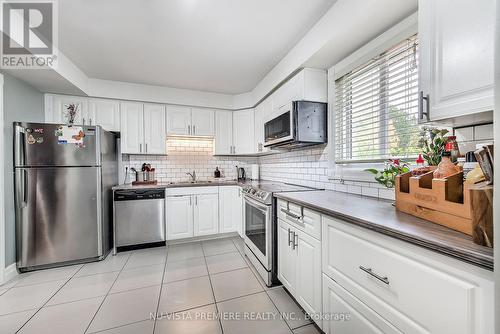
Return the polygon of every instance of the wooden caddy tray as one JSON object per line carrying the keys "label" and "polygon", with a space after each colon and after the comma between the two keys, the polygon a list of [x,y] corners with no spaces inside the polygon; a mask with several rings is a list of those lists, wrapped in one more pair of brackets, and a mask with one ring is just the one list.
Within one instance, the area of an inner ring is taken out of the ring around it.
{"label": "wooden caddy tray", "polygon": [[420,176],[411,176],[411,172],[396,176],[396,208],[400,211],[419,217],[464,233],[471,236],[473,235],[473,225],[470,200],[469,185],[463,182],[463,172],[459,172],[443,179],[433,179],[433,170]]}
{"label": "wooden caddy tray", "polygon": [[133,181],[132,184],[133,186],[138,185],[157,185],[158,181],[156,180],[153,180],[149,181]]}

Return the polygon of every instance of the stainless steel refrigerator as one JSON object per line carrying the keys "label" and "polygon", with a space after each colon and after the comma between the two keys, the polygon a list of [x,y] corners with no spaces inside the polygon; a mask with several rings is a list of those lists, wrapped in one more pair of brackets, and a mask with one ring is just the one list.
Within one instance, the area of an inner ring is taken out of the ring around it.
{"label": "stainless steel refrigerator", "polygon": [[103,259],[109,252],[112,246],[112,192],[111,188],[117,183],[117,153],[116,136],[98,126],[75,126],[69,127],[55,124],[31,123],[18,123],[14,124],[14,193],[15,199],[17,268],[21,272],[76,263]]}

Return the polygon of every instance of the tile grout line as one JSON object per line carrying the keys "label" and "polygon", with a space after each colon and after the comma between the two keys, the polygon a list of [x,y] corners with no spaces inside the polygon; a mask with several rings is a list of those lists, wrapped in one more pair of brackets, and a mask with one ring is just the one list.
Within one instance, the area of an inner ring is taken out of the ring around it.
{"label": "tile grout line", "polygon": [[[85,329],[84,333],[87,333],[91,325],[102,306],[104,302],[107,298],[109,294],[110,291],[118,279],[125,266],[128,262],[132,254],[133,253],[130,253],[122,268],[120,270],[118,274],[113,282],[110,286],[107,292],[96,311],[93,316],[91,320]],[[113,255],[110,253],[111,256],[115,256]]]}
{"label": "tile grout line", "polygon": [[[34,314],[25,322],[24,323],[16,332],[17,333],[30,321],[34,318],[36,314],[38,314],[46,304],[63,288],[83,267],[83,265],[81,265],[81,267],[63,284],[61,286],[57,291],[50,296],[42,306],[38,308]],[[46,283],[48,282],[43,282]]]}
{"label": "tile grout line", "polygon": [[[266,287],[262,287],[264,292],[266,293],[266,295],[269,299],[275,308],[278,312],[278,313],[282,313],[281,312],[273,300],[270,296],[268,292],[269,290],[265,288],[268,288],[266,284]],[[251,263],[248,263],[250,270],[251,274],[252,273],[259,283],[260,284],[261,284],[260,279],[256,274],[250,267]],[[290,330],[291,333],[293,334],[293,330],[289,324],[288,323],[288,322],[283,319],[282,319]],[[298,328],[300,328],[299,326]],[[233,242],[234,244],[234,241]],[[246,260],[245,261],[246,263]]]}
{"label": "tile grout line", "polygon": [[157,318],[159,309],[160,302],[163,290],[163,286],[167,263],[168,257],[170,252],[169,250],[169,246],[166,246],[166,253],[167,253],[165,258],[163,271],[162,278],[160,284],[160,289],[158,297],[157,305],[156,310],[156,316],[154,321],[152,334],[154,334],[154,333],[156,329]]}
{"label": "tile grout line", "polygon": [[215,306],[218,319],[219,326],[221,330],[221,333],[224,334],[224,330],[223,328],[221,319],[217,302],[213,286],[211,276],[209,270],[203,245],[201,245],[202,251],[204,255],[204,259],[208,274],[208,277],[212,292],[214,303]]}

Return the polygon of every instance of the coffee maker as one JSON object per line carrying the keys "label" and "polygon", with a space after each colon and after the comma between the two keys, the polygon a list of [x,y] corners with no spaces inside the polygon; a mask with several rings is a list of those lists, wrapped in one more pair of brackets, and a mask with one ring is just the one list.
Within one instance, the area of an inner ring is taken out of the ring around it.
{"label": "coffee maker", "polygon": [[246,179],[246,174],[245,169],[241,167],[237,167],[237,177],[238,181],[245,181]]}

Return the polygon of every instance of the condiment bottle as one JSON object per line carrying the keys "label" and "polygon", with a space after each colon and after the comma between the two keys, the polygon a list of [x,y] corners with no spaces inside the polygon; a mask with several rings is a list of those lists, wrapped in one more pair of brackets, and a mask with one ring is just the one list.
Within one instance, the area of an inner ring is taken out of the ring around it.
{"label": "condiment bottle", "polygon": [[441,161],[437,167],[433,174],[433,177],[439,179],[445,178],[459,171],[459,167],[456,166],[451,160],[451,152],[447,151],[446,151],[442,153],[442,157]]}
{"label": "condiment bottle", "polygon": [[456,140],[456,136],[449,136],[448,138],[447,136],[447,141],[445,146],[445,150],[451,153],[450,159],[453,163],[457,162],[457,160],[460,154],[458,144]]}
{"label": "condiment bottle", "polygon": [[422,154],[419,154],[419,155],[416,161],[417,165],[417,169],[418,168],[424,167],[424,163],[425,161],[422,156]]}

